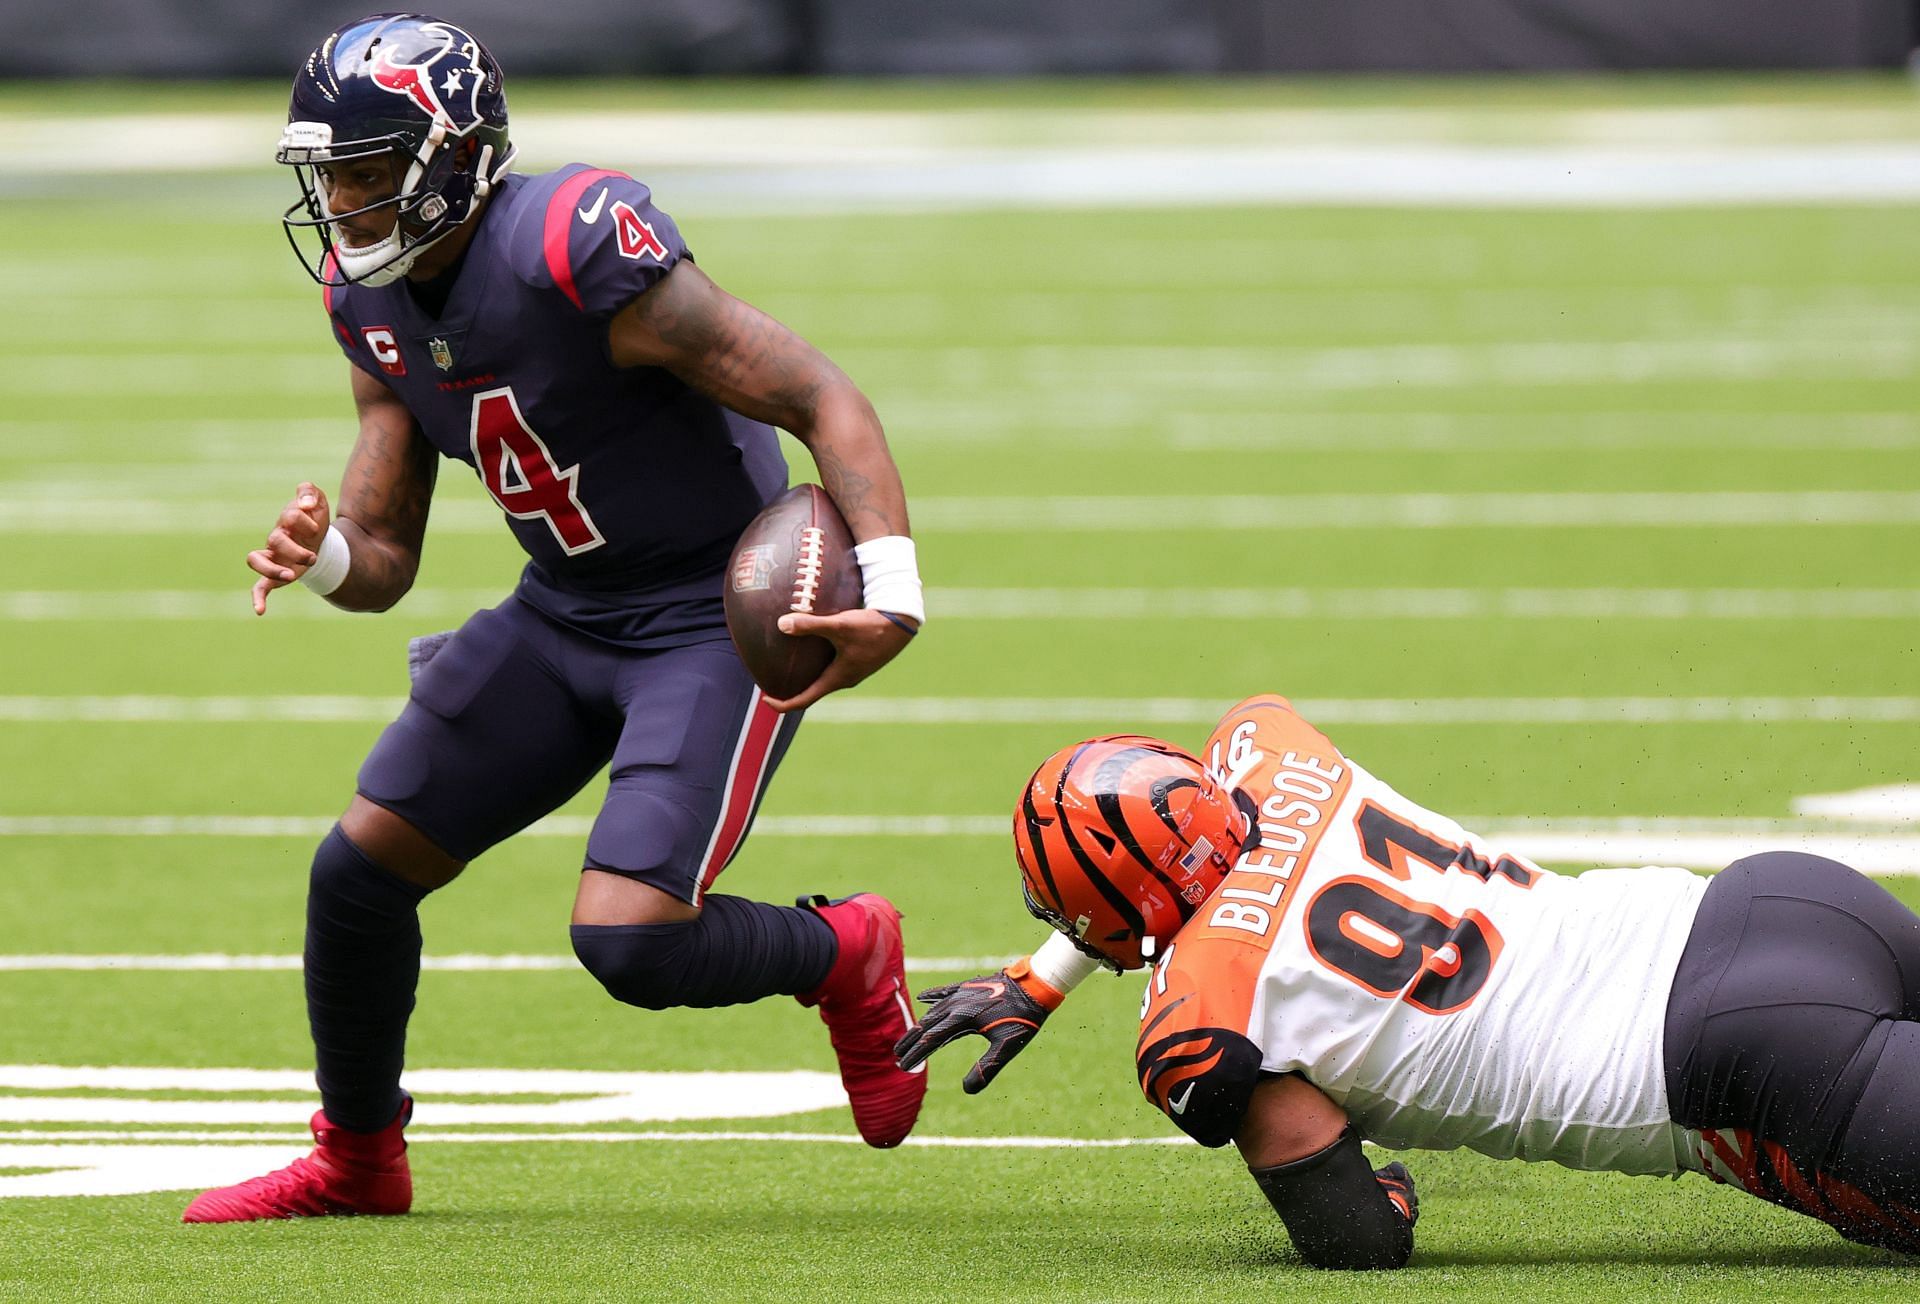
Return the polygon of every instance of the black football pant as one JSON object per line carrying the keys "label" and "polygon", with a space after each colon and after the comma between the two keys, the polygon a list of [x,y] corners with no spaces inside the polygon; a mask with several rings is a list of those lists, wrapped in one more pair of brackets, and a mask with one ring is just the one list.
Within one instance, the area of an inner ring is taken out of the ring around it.
{"label": "black football pant", "polygon": [[1700,1131],[1711,1171],[1761,1197],[1825,1220],[1850,1239],[1920,1253],[1920,918],[1872,881],[1843,864],[1802,853],[1774,852],[1739,860],[1718,875],[1706,893],[1676,974],[1665,1025],[1667,1083],[1675,1122]]}

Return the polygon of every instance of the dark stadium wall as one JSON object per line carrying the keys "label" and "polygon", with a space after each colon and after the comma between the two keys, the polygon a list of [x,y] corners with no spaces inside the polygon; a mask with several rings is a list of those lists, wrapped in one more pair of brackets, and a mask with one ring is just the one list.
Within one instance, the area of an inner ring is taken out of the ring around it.
{"label": "dark stadium wall", "polygon": [[[1042,0],[548,0],[432,0],[431,11],[481,32],[511,73],[645,75],[782,74],[947,76],[1180,72],[1433,72],[1650,69],[1892,68],[1903,65],[1916,42],[1916,0]],[[0,0],[10,39],[0,46],[0,77],[282,77],[330,27],[375,8],[373,0],[264,3],[259,0],[65,0]]]}

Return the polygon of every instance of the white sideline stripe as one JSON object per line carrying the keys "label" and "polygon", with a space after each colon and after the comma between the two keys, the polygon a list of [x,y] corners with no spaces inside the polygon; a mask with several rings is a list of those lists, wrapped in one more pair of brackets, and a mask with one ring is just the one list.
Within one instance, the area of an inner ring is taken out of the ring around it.
{"label": "white sideline stripe", "polygon": [[[784,166],[814,168],[858,162],[904,165],[998,149],[1074,148],[1096,156],[1145,144],[1191,152],[1225,145],[1387,147],[1428,144],[1473,151],[1485,135],[1535,146],[1586,146],[1618,156],[1671,156],[1677,147],[1713,148],[1717,157],[1763,147],[1828,151],[1851,144],[1908,144],[1914,135],[1912,117],[1895,105],[1748,102],[1715,105],[1368,105],[1342,106],[1254,105],[1057,106],[1037,115],[1029,105],[724,108],[606,106],[589,112],[556,108],[515,126],[531,171],[578,156],[626,158],[641,139],[654,166],[741,168]],[[261,165],[260,116],[238,108],[134,114],[8,112],[0,116],[0,163],[20,175],[232,168],[256,172]]]}
{"label": "white sideline stripe", "polygon": [[[1301,714],[1323,725],[1682,724],[1715,723],[1900,723],[1920,721],[1920,696],[1865,696],[1403,698],[1293,699]],[[404,702],[399,697],[349,696],[18,695],[0,697],[0,721],[24,723],[255,723],[266,722],[383,723],[392,719]],[[810,709],[809,719],[822,724],[858,725],[1132,723],[1211,724],[1233,704],[1222,698],[927,698],[839,696]],[[759,819],[755,828],[789,835],[868,836],[955,831],[933,817],[775,817]],[[306,832],[305,817],[204,817],[210,820],[267,820],[258,835]],[[552,836],[578,836],[589,826],[576,819],[553,817],[534,828]],[[14,823],[0,818],[0,834],[18,826]],[[128,826],[130,834],[165,830]],[[274,820],[301,821],[282,829]]]}
{"label": "white sideline stripe", "polygon": [[[1920,835],[1879,830],[1777,823],[1656,820],[1622,821],[1619,827],[1595,827],[1587,823],[1520,819],[1508,824],[1482,823],[1486,837],[1541,863],[1605,865],[1665,864],[1705,870],[1717,869],[1744,855],[1765,850],[1797,850],[1844,862],[1869,875],[1920,874]],[[111,836],[131,834],[116,820],[38,818],[0,825],[0,836]],[[0,957],[0,971],[14,968],[141,969],[149,957]],[[192,957],[164,957],[152,967],[179,969],[269,969],[297,967],[298,957]],[[469,969],[474,971],[571,967],[571,959],[532,957],[449,957],[427,963],[428,968]],[[908,960],[910,971],[938,972],[996,968],[1005,960],[984,956],[979,964],[942,958]],[[1007,818],[981,816],[949,830],[946,836],[1006,837]],[[165,818],[155,818],[141,836],[207,836],[209,831],[196,827],[169,829]],[[333,821],[329,818],[300,821],[299,837],[320,837]],[[212,836],[293,836],[244,828],[212,832]]]}
{"label": "white sideline stripe", "polygon": [[[1920,491],[1517,492],[1171,496],[924,497],[914,500],[916,526],[936,533],[1216,532],[1258,530],[1669,528],[1750,526],[1911,524],[1920,521]],[[0,496],[0,533],[96,533],[105,519],[141,534],[258,534],[260,508],[232,503],[24,496]],[[495,533],[500,515],[477,502],[458,500],[435,509],[432,529],[441,534]]]}
{"label": "white sideline stripe", "polygon": [[[530,169],[584,155],[631,167],[637,141],[648,142],[646,178],[676,211],[790,212],[934,211],[1236,203],[1587,206],[1595,207],[1772,202],[1890,201],[1920,197],[1920,152],[1884,121],[1816,112],[1810,126],[1786,127],[1782,111],[1743,105],[1710,110],[1632,108],[1463,113],[1457,110],[1169,109],[1163,114],[1117,109],[922,111],[611,112],[603,118],[556,112],[525,128]],[[227,170],[260,166],[260,124],[233,112],[7,118],[0,159],[6,175],[32,179],[92,172]],[[1482,144],[1449,138],[1504,123],[1527,129],[1517,144]]]}
{"label": "white sideline stripe", "polygon": [[[1311,588],[935,588],[928,590],[928,604],[944,620],[1021,620],[1041,618],[1098,620],[1183,619],[1552,619],[1750,620],[1905,619],[1920,617],[1920,589],[1452,588],[1315,589]],[[246,590],[0,590],[0,619],[10,622],[255,620]],[[411,591],[405,607],[408,618],[456,620],[502,599],[500,590],[446,590]],[[337,618],[335,608],[290,592],[274,598],[275,619]]]}
{"label": "white sideline stripe", "polygon": [[[613,1143],[632,1142],[783,1142],[864,1145],[862,1138],[851,1134],[775,1131],[658,1131],[451,1132],[422,1128],[407,1131],[407,1141],[491,1144],[539,1142]],[[114,1142],[194,1141],[199,1142],[273,1142],[311,1144],[307,1133],[264,1131],[117,1131],[12,1130],[0,1128],[0,1145],[16,1140]],[[1114,1138],[1080,1138],[1045,1136],[911,1136],[902,1143],[904,1147],[986,1149],[1116,1148],[1184,1144],[1185,1136]]]}
{"label": "white sideline stripe", "polygon": [[[335,816],[157,816],[0,816],[0,837],[206,837],[316,838],[326,835],[335,821]],[[1009,816],[761,816],[752,826],[756,836],[830,837],[932,837],[1004,834],[1010,829]],[[592,831],[593,816],[554,815],[542,819],[517,836],[583,839]]]}
{"label": "white sideline stripe", "polygon": [[[155,972],[277,972],[302,970],[301,955],[237,955],[204,953],[176,955],[102,955],[80,954],[0,955],[0,972],[103,971]],[[487,972],[570,971],[580,968],[577,958],[570,955],[479,955],[423,956],[423,970],[447,972]],[[1018,955],[960,957],[906,957],[906,972],[937,974],[990,972],[1014,961]]]}

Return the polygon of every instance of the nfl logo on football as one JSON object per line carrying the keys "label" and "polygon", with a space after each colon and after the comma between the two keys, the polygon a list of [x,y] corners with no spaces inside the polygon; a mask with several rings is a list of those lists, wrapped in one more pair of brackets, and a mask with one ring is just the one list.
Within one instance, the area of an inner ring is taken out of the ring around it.
{"label": "nfl logo on football", "polygon": [[743,549],[735,560],[731,580],[734,592],[762,591],[770,588],[773,559],[770,549],[761,547]]}

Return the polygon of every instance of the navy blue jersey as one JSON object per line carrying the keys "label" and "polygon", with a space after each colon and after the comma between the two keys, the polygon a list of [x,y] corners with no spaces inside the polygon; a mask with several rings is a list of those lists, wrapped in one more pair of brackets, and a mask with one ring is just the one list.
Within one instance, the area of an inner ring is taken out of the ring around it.
{"label": "navy blue jersey", "polygon": [[395,391],[436,449],[473,467],[530,559],[518,592],[530,605],[561,622],[621,645],[652,648],[724,636],[720,576],[741,529],[786,485],[786,469],[773,428],[730,411],[661,368],[616,368],[607,352],[609,319],[690,254],[672,220],[652,205],[648,187],[620,173],[574,164],[548,174],[507,177],[494,191],[439,317],[419,306],[404,284],[326,290],[326,304],[339,342],[351,361]]}

